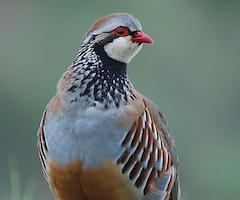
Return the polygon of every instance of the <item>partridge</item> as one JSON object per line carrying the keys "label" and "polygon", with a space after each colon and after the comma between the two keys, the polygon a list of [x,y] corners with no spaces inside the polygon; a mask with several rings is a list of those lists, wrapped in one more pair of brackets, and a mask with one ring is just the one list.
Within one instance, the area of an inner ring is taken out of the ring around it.
{"label": "partridge", "polygon": [[141,23],[133,16],[125,13],[114,13],[99,19],[94,23],[86,34],[81,47],[73,63],[62,76],[58,82],[56,95],[51,100],[43,113],[38,134],[38,151],[44,175],[53,193],[56,200],[178,200],[180,195],[178,161],[178,157],[175,143],[168,129],[166,119],[155,104],[136,90],[129,80],[127,73],[127,65],[139,51],[144,43],[153,44],[151,37],[142,31]]}

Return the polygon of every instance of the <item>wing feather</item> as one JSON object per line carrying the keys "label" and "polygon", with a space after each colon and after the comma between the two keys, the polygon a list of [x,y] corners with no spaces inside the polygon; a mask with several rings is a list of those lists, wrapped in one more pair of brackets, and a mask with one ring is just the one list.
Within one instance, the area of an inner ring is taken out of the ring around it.
{"label": "wing feather", "polygon": [[45,122],[46,118],[47,110],[45,110],[42,117],[40,124],[40,125],[38,133],[38,138],[37,142],[38,152],[42,168],[43,173],[47,181],[48,181],[47,168],[47,157],[48,149],[47,144],[45,138]]}
{"label": "wing feather", "polygon": [[157,127],[148,109],[147,110],[146,106],[144,111],[133,124],[131,128],[124,138],[121,146],[125,149],[116,162],[122,167],[122,173],[127,175],[131,181],[132,181],[136,188],[139,188],[144,196],[144,200],[166,200],[170,199],[170,194],[174,183],[176,178],[176,167],[172,165],[171,158],[171,153],[166,145],[161,132]]}

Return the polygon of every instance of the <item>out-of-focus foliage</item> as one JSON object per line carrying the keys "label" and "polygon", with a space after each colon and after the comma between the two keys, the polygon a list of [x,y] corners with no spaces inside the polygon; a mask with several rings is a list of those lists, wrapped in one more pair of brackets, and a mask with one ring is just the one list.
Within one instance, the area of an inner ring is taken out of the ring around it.
{"label": "out-of-focus foliage", "polygon": [[34,183],[30,180],[27,185],[25,189],[21,183],[21,177],[20,177],[16,162],[13,158],[9,159],[9,174],[10,188],[10,192],[9,194],[1,195],[1,199],[4,200],[33,200],[33,196],[34,186],[33,188]]}
{"label": "out-of-focus foliage", "polygon": [[175,137],[180,155],[180,172],[182,187],[182,192],[184,199],[204,200],[239,199],[240,193],[239,187],[240,151],[240,122],[239,118],[240,104],[240,1],[234,0],[225,1],[221,0],[179,0],[168,1],[163,0],[99,1],[73,1],[2,0],[0,4],[0,156],[0,198],[9,196],[11,183],[8,172],[9,168],[8,163],[9,155],[17,160],[22,185],[26,185],[30,178],[36,185],[34,200],[52,199],[48,186],[41,172],[36,149],[36,134],[42,111],[49,100],[54,94],[57,81],[63,72],[71,63],[81,43],[82,37],[92,23],[99,17],[112,12],[126,12],[134,14],[141,22],[145,31],[154,38],[155,46],[151,47],[145,46],[136,58],[130,64],[128,70],[132,81],[138,90],[153,100],[168,117],[170,129]]}

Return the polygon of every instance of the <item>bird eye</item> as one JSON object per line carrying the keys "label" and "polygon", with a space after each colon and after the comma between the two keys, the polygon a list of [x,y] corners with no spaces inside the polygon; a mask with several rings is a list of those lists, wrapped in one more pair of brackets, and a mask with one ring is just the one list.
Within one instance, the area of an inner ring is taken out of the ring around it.
{"label": "bird eye", "polygon": [[129,32],[127,28],[123,27],[120,27],[116,28],[113,32],[114,35],[119,36],[125,36],[129,35]]}

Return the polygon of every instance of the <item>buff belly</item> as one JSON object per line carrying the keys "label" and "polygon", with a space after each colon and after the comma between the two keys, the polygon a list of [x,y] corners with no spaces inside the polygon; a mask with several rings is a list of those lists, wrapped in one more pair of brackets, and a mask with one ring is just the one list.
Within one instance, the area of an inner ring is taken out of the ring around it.
{"label": "buff belly", "polygon": [[51,186],[53,192],[58,200],[137,200],[142,199],[138,197],[136,192],[133,187],[130,183],[121,173],[118,166],[115,163],[111,162],[94,169],[83,169],[81,161],[71,161],[70,164],[63,166],[57,162],[52,160],[49,163],[48,173],[49,175],[49,182]]}

